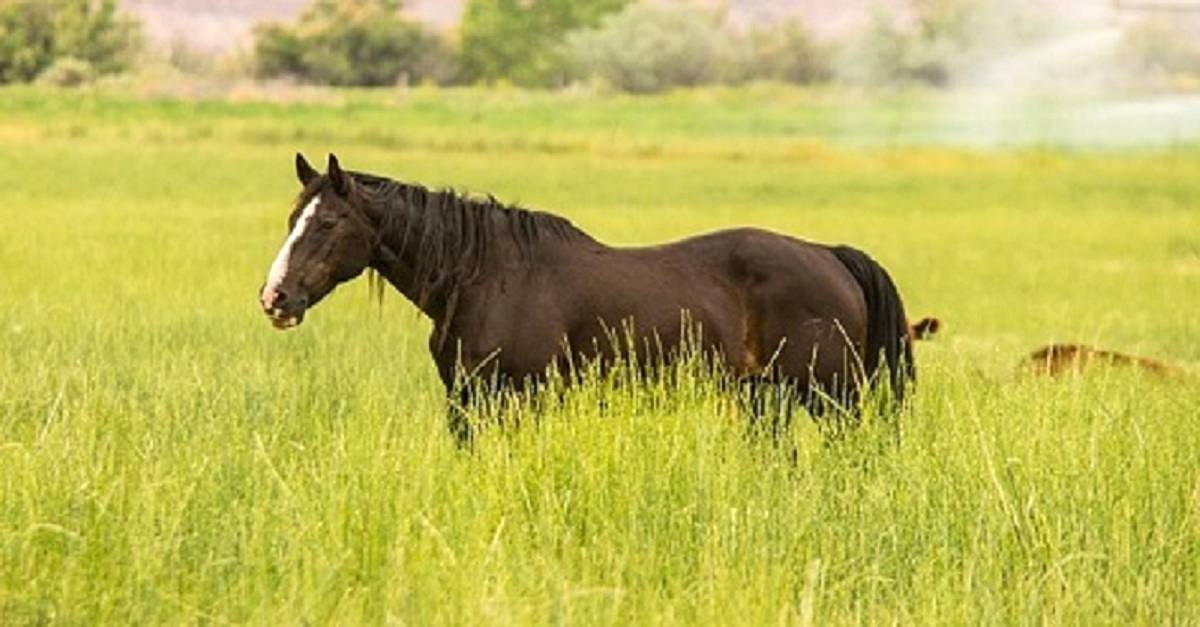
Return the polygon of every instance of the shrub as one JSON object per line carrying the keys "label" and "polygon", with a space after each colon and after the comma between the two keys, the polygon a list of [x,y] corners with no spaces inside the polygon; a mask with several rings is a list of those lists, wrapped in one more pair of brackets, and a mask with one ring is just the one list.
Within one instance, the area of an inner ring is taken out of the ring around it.
{"label": "shrub", "polygon": [[36,78],[61,59],[64,63],[59,72],[78,71],[84,63],[91,68],[89,74],[109,74],[127,70],[141,44],[140,28],[137,22],[119,13],[116,0],[0,0],[0,82],[26,82]]}
{"label": "shrub", "polygon": [[1196,23],[1183,24],[1158,17],[1153,17],[1133,23],[1123,32],[1118,53],[1133,75],[1141,82],[1169,82],[1179,79],[1200,77],[1200,44],[1195,35]]}
{"label": "shrub", "polygon": [[750,63],[744,74],[746,79],[766,79],[799,84],[808,84],[827,80],[833,75],[829,49],[817,42],[803,23],[795,19],[783,21],[776,25],[761,27],[751,30],[746,37],[746,45],[749,51],[747,57]]}
{"label": "shrub", "polygon": [[838,74],[847,82],[871,85],[918,83],[942,87],[984,66],[999,56],[1028,45],[1045,34],[1049,24],[1030,5],[1006,0],[914,0],[912,23],[902,25],[893,14],[877,6],[863,31],[845,47]]}
{"label": "shrub", "polygon": [[266,77],[291,76],[307,82],[344,86],[377,86],[394,84],[400,79],[445,82],[453,74],[453,55],[441,39],[419,24],[406,19],[401,15],[399,3],[394,0],[315,0],[294,24],[267,23],[259,27],[255,34],[255,62],[257,74]]}
{"label": "shrub", "polygon": [[675,87],[715,83],[737,83],[749,80],[770,80],[800,83],[810,83],[828,78],[831,72],[828,51],[816,42],[800,21],[790,20],[745,31],[738,31],[726,21],[722,12],[708,10],[690,3],[644,0],[604,19],[596,28],[578,31],[568,35],[565,48],[568,64],[575,78],[599,78],[618,88],[635,92],[653,92]]}
{"label": "shrub", "polygon": [[72,57],[61,57],[39,75],[37,82],[62,87],[77,87],[91,82],[95,77],[95,70],[89,62]]}
{"label": "shrub", "polygon": [[621,89],[634,92],[653,92],[676,86],[690,86],[714,82],[720,77],[722,68],[738,54],[729,32],[718,15],[684,4],[667,4],[652,2],[638,2],[607,18],[596,28],[577,31],[568,35],[565,47],[568,62],[574,76],[581,78],[600,78]]}

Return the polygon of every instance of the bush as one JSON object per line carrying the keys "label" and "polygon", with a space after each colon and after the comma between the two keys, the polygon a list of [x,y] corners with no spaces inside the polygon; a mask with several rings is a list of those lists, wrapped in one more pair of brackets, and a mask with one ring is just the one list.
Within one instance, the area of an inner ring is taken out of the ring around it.
{"label": "bush", "polygon": [[88,74],[109,74],[127,70],[141,45],[140,28],[137,22],[118,13],[116,0],[0,0],[0,82],[28,82],[41,75],[61,59],[63,64],[59,71],[68,73],[80,70],[85,63],[90,69]]}
{"label": "bush", "polygon": [[847,82],[870,85],[909,84],[916,83],[942,87],[986,65],[1001,55],[1029,44],[1045,34],[1049,24],[1031,6],[1008,0],[914,0],[912,24],[900,24],[895,15],[877,6],[866,27],[845,49],[838,73]]}
{"label": "bush", "polygon": [[255,60],[257,74],[264,77],[290,76],[309,82],[342,86],[378,86],[395,84],[399,80],[446,82],[453,74],[453,55],[441,39],[417,23],[407,20],[401,15],[399,3],[394,0],[316,0],[294,24],[268,23],[256,29]]}
{"label": "bush", "polygon": [[671,88],[716,83],[738,83],[750,80],[771,80],[806,84],[827,79],[831,73],[828,51],[814,40],[801,22],[793,20],[740,32],[727,23],[722,14],[683,2],[672,3],[643,0],[603,20],[598,27],[569,34],[566,43],[566,59],[575,79],[599,78],[620,89],[635,92],[653,92]]}
{"label": "bush", "polygon": [[461,46],[463,77],[468,82],[508,81],[525,86],[554,86],[563,84],[566,73],[562,47],[565,34],[579,28],[594,26],[603,17],[626,6],[630,0],[592,0],[584,2],[576,0],[467,0],[461,27]]}
{"label": "bush", "polygon": [[72,57],[63,57],[58,59],[48,68],[40,74],[37,80],[40,83],[62,87],[78,87],[91,82],[95,77],[95,70],[89,62]]}
{"label": "bush", "polygon": [[763,79],[802,84],[807,84],[829,80],[832,74],[832,67],[828,48],[818,43],[802,22],[794,19],[784,21],[776,25],[752,29],[745,39],[750,63],[744,74],[746,79]]}
{"label": "bush", "polygon": [[568,63],[573,75],[578,78],[600,78],[621,89],[634,92],[653,92],[676,86],[691,86],[715,82],[721,77],[723,68],[736,63],[737,48],[722,20],[715,14],[684,4],[666,4],[654,2],[638,2],[604,19],[597,28],[577,31],[568,36],[565,46]]}
{"label": "bush", "polygon": [[1195,35],[1196,24],[1183,23],[1154,17],[1131,24],[1123,33],[1119,51],[1120,58],[1140,83],[1170,83],[1177,80],[1200,78],[1200,44]]}

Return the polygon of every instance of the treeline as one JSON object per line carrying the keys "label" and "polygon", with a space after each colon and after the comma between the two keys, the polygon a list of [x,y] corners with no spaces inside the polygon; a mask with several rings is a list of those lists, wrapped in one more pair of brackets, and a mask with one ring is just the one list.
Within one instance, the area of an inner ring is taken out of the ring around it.
{"label": "treeline", "polygon": [[[684,0],[467,0],[459,29],[443,34],[405,16],[402,0],[315,0],[295,21],[261,24],[255,29],[252,50],[238,66],[240,72],[259,78],[338,86],[383,86],[399,84],[498,84],[550,88],[590,82],[632,92],[652,92],[678,87],[768,80],[804,84],[832,81],[866,86],[918,84],[940,86],[973,81],[972,73],[1063,33],[1036,4],[999,0],[913,0],[906,19],[877,8],[861,28],[837,41],[819,40],[799,18],[755,25],[735,24],[723,9]],[[0,82],[42,81],[70,85],[130,69],[147,56],[138,22],[119,12],[117,0],[0,0]],[[1126,24],[1115,58],[1103,60],[1105,67],[1142,82],[1188,83],[1200,89],[1200,36],[1176,23],[1152,18]]]}
{"label": "treeline", "polygon": [[397,0],[317,0],[294,22],[261,25],[256,32],[254,70],[262,77],[291,77],[305,82],[353,86],[377,86],[405,82],[452,84],[511,84],[527,87],[558,87],[595,78],[629,91],[654,91],[669,87],[766,79],[811,83],[831,76],[830,54],[798,22],[736,30],[720,13],[685,3],[620,0],[467,0],[460,28],[452,40],[404,17]]}
{"label": "treeline", "polygon": [[[452,84],[504,84],[549,88],[596,81],[630,92],[653,92],[671,88],[767,80],[803,84],[832,81],[867,86],[920,84],[938,87],[995,78],[974,75],[1020,50],[1036,50],[1039,43],[1061,55],[1053,44],[1074,30],[1069,17],[1052,18],[1039,3],[1019,0],[911,0],[905,20],[877,6],[862,27],[836,41],[821,41],[799,17],[765,24],[735,24],[720,3],[677,0],[467,0],[459,30],[445,36],[404,18],[398,0],[316,0],[295,23],[264,25],[257,30],[254,67],[261,77],[289,76],[307,82],[340,85],[383,85],[401,82]],[[1200,89],[1200,38],[1195,24],[1190,28],[1156,17],[1127,22],[1112,58],[1091,60],[1109,81],[1118,77],[1143,83],[1167,83],[1183,77]]]}

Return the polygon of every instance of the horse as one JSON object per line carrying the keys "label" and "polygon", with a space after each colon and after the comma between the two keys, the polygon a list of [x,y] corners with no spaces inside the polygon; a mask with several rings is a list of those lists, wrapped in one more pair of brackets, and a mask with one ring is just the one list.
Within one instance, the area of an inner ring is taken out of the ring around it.
{"label": "horse", "polygon": [[[656,246],[620,247],[603,244],[561,216],[502,203],[491,196],[477,197],[344,169],[332,153],[322,175],[298,152],[294,162],[301,189],[288,218],[288,233],[258,294],[262,310],[277,329],[291,329],[338,286],[371,269],[433,321],[428,347],[448,396],[450,432],[464,444],[473,437],[465,415],[482,393],[536,387],[553,368],[569,374],[581,364],[612,364],[625,357],[662,365],[678,358],[694,328],[694,342],[736,380],[786,392],[786,397],[818,417],[831,405],[854,408],[864,388],[889,387],[893,403],[901,403],[916,379],[911,341],[936,329],[936,321],[910,326],[899,293],[889,274],[866,253],[848,246],[827,246],[756,228],[722,230]],[[629,334],[629,343],[610,341],[615,330]],[[462,385],[462,378],[487,384]]]}

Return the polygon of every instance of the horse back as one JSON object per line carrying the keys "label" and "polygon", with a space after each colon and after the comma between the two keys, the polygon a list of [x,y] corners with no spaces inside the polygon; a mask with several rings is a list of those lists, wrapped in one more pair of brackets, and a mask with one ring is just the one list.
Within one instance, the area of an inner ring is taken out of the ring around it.
{"label": "horse back", "polygon": [[[608,320],[634,319],[675,341],[682,311],[698,327],[707,347],[718,349],[738,371],[755,372],[776,364],[794,376],[806,376],[815,348],[863,344],[865,324],[863,294],[846,268],[827,247],[761,229],[744,228],[720,231],[658,246],[608,249],[582,264],[563,264],[563,284],[571,286],[574,316],[586,335],[591,326],[585,316],[595,313]],[[819,361],[840,370],[844,357],[840,350]]]}

